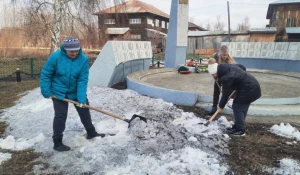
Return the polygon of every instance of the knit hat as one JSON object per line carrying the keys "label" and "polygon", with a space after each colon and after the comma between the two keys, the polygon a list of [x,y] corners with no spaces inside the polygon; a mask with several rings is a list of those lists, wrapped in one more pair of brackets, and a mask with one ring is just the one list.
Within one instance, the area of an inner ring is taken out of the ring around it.
{"label": "knit hat", "polygon": [[222,45],[220,51],[220,55],[228,55],[229,54],[228,47],[226,45]]}
{"label": "knit hat", "polygon": [[70,51],[75,51],[80,50],[80,43],[78,39],[75,37],[72,36],[65,38],[63,42],[64,49]]}
{"label": "knit hat", "polygon": [[208,72],[211,74],[216,74],[217,72],[218,67],[218,63],[214,63],[212,64],[208,64]]}

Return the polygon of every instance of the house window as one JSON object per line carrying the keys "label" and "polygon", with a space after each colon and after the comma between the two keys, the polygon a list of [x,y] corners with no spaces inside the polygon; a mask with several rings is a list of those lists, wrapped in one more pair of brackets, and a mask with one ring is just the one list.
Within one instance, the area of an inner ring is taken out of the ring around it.
{"label": "house window", "polygon": [[163,28],[165,28],[165,21],[162,21],[161,26]]}
{"label": "house window", "polygon": [[159,27],[159,20],[157,18],[155,21],[155,26],[158,27]]}
{"label": "house window", "polygon": [[148,18],[147,20],[147,24],[154,26],[153,20]]}
{"label": "house window", "polygon": [[104,22],[106,24],[115,24],[115,19],[105,19]]}
{"label": "house window", "polygon": [[296,18],[287,18],[286,21],[286,27],[296,27],[296,20],[297,22]]}
{"label": "house window", "polygon": [[140,40],[141,39],[141,35],[139,34],[131,34],[130,37],[132,40]]}
{"label": "house window", "polygon": [[279,19],[279,11],[277,11],[276,14],[276,19]]}
{"label": "house window", "polygon": [[167,22],[167,30],[169,27],[169,22]]}
{"label": "house window", "polygon": [[129,18],[129,23],[132,24],[141,24],[141,18],[131,18],[130,20]]}

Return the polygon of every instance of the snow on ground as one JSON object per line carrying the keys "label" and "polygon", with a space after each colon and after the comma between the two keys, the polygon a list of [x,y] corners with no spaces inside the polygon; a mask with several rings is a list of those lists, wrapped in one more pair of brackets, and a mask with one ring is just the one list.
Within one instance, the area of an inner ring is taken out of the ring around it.
{"label": "snow on ground", "polygon": [[[173,105],[162,100],[147,97],[130,90],[118,90],[96,86],[88,89],[88,95],[91,106],[105,110],[129,119],[136,113],[149,119],[147,123],[136,118],[128,129],[128,123],[95,111],[91,111],[92,119],[98,132],[117,135],[113,136],[107,136],[103,138],[85,139],[86,133],[81,123],[75,108],[70,104],[68,117],[64,134],[64,143],[72,148],[69,152],[57,152],[53,150],[52,133],[52,123],[54,113],[51,100],[42,98],[39,88],[31,91],[19,100],[15,106],[4,110],[1,119],[9,122],[5,138],[0,140],[0,148],[4,149],[19,150],[31,148],[46,155],[41,160],[50,164],[49,168],[44,170],[42,165],[36,165],[33,172],[37,174],[48,173],[55,173],[72,174],[89,173],[112,175],[126,174],[130,175],[147,174],[219,174],[225,174],[228,170],[228,165],[222,159],[222,154],[229,154],[227,143],[230,137],[222,131],[225,127],[230,126],[233,122],[228,122],[224,116],[213,122],[207,127],[202,125],[208,121],[197,117],[192,113],[184,112]],[[10,154],[0,153],[0,162],[10,159]]]}
{"label": "snow on ground", "polygon": [[0,153],[0,164],[4,161],[11,159],[11,154],[9,153]]}
{"label": "snow on ground", "polygon": [[270,173],[274,174],[287,175],[300,175],[300,163],[297,161],[291,159],[285,158],[280,160],[280,168],[266,168],[265,170]]}
{"label": "snow on ground", "polygon": [[[220,129],[231,124],[224,118],[218,122],[213,122],[207,127],[200,123],[206,123],[206,120],[195,117],[193,113],[188,113],[176,108],[173,104],[165,102],[160,99],[155,99],[140,95],[133,91],[129,90],[118,90],[102,87],[93,87],[88,90],[88,95],[91,106],[105,110],[129,119],[135,114],[143,116],[148,119],[148,123],[135,119],[129,129],[128,123],[95,111],[91,111],[92,119],[98,132],[117,135],[113,136],[107,136],[103,138],[96,138],[89,140],[85,139],[86,133],[75,109],[72,104],[70,104],[68,117],[64,134],[64,143],[72,148],[70,152],[57,152],[53,150],[52,133],[52,124],[54,112],[51,99],[45,99],[41,96],[39,88],[31,91],[25,96],[20,99],[15,106],[7,109],[3,112],[1,119],[9,122],[5,138],[0,140],[0,147],[4,149],[20,150],[32,147],[37,151],[47,155],[42,160],[50,163],[50,168],[44,171],[42,165],[35,166],[34,174],[47,173],[78,174],[84,172],[93,172],[97,174],[197,174],[225,174],[229,167],[222,160],[220,153],[228,153],[227,144],[228,136],[226,137]],[[2,161],[9,159],[9,155],[1,156]]]}
{"label": "snow on ground", "polygon": [[279,125],[274,125],[270,128],[270,132],[271,132],[277,135],[289,138],[294,138],[299,141],[300,141],[300,132],[295,128],[288,123],[286,124],[282,123]]}

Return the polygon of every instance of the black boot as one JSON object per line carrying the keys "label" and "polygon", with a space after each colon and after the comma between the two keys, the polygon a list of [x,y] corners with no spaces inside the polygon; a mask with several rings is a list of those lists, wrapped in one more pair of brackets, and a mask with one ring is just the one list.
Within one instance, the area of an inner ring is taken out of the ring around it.
{"label": "black boot", "polygon": [[102,138],[105,137],[105,134],[100,134],[96,132],[94,127],[92,128],[90,128],[86,129],[87,133],[87,137],[85,138],[89,139],[93,139],[92,138],[101,136]]}
{"label": "black boot", "polygon": [[213,115],[217,110],[217,106],[212,106],[212,108],[210,112],[209,111],[208,115]]}
{"label": "black boot", "polygon": [[69,151],[71,148],[70,147],[65,145],[62,143],[62,139],[53,139],[54,143],[54,145],[53,149],[60,152],[65,151]]}

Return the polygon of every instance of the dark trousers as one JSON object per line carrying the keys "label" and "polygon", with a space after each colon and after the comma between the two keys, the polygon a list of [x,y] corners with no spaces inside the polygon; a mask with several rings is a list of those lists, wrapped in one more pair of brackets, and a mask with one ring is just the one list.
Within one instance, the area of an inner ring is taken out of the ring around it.
{"label": "dark trousers", "polygon": [[245,123],[244,125],[246,117],[250,104],[239,104],[233,103],[232,107],[235,120],[235,122],[236,130],[245,131]]}
{"label": "dark trousers", "polygon": [[[53,124],[53,134],[52,138],[55,139],[62,139],[64,130],[65,130],[65,124],[67,119],[68,109],[68,102],[65,102],[61,100],[56,99],[52,99],[55,113]],[[75,105],[74,105],[80,117],[81,121],[84,126],[86,130],[95,130],[95,129],[92,123],[91,118],[90,112],[88,108],[81,108]],[[88,102],[88,98],[87,100],[87,104],[89,104]]]}
{"label": "dark trousers", "polygon": [[220,89],[217,83],[216,82],[215,80],[214,85],[213,100],[213,106],[217,106],[219,102],[220,90]]}

